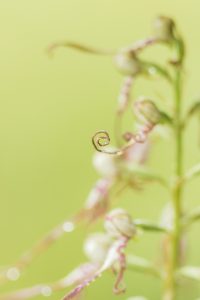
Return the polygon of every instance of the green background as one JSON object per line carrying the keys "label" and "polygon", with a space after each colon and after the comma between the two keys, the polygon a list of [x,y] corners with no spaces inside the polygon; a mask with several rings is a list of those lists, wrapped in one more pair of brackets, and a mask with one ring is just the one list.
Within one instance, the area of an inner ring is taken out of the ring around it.
{"label": "green background", "polygon": [[[146,36],[150,33],[153,18],[161,13],[175,18],[187,42],[187,60],[185,70],[185,108],[200,94],[199,78],[200,70],[199,0],[83,0],[0,0],[0,121],[0,197],[1,201],[0,212],[0,265],[6,265],[14,261],[40,237],[57,224],[77,211],[83,204],[91,187],[98,176],[92,167],[91,158],[94,151],[91,144],[91,136],[97,129],[106,129],[112,131],[117,96],[122,78],[116,71],[110,58],[85,55],[61,48],[51,60],[45,53],[45,49],[51,42],[68,39],[100,47],[113,49],[129,44],[138,39]],[[92,227],[83,228],[71,235],[67,235],[56,243],[48,252],[37,259],[17,283],[9,283],[2,291],[31,285],[35,283],[52,281],[65,275],[77,265],[85,260],[81,247],[83,241],[88,232],[102,229],[101,222]],[[126,193],[121,199],[121,206],[128,208],[134,217],[147,217],[154,221],[159,218],[160,211],[169,197],[162,188],[153,185],[141,193]],[[152,300],[160,299],[161,284],[156,279],[135,273],[126,273],[127,294],[117,297],[125,300],[132,295],[146,295]],[[151,156],[150,164],[168,176],[173,169],[173,144],[167,141],[163,143],[157,143]],[[159,260],[159,240],[152,234],[145,235],[130,247],[135,254]],[[112,293],[113,277],[107,274],[86,290],[86,299],[115,299]],[[193,121],[190,126],[185,138],[185,145],[187,150],[186,161],[186,168],[199,160],[197,123]],[[199,265],[199,226],[195,225],[189,237],[190,247],[188,253],[188,262]],[[161,92],[168,98],[167,86],[159,82],[149,83],[142,80],[136,84],[135,95],[156,92]],[[189,208],[199,204],[198,178],[185,190],[185,207]],[[199,284],[185,282],[183,292],[179,298],[190,300],[200,295]],[[60,299],[64,295],[64,291],[50,296],[52,300]],[[163,48],[154,52],[158,58],[163,56]]]}

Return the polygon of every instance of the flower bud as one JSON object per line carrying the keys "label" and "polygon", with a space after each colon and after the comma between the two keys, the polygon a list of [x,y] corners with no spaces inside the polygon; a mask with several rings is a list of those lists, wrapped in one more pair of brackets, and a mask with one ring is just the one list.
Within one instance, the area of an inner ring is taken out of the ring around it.
{"label": "flower bud", "polygon": [[114,177],[117,173],[117,167],[115,163],[116,158],[114,156],[110,155],[104,153],[96,152],[93,159],[93,164],[95,168],[100,175],[104,177]]}
{"label": "flower bud", "polygon": [[132,238],[136,233],[136,229],[131,216],[128,213],[128,212],[120,208],[119,208],[112,210],[106,217],[105,224],[105,228],[109,235],[115,238],[123,237]]}
{"label": "flower bud", "polygon": [[148,99],[142,98],[142,99],[135,102],[134,104],[134,108],[135,114],[138,118],[141,121],[146,124],[155,125],[161,121],[162,115],[160,111],[158,109],[154,102]]}
{"label": "flower bud", "polygon": [[161,17],[156,18],[154,24],[154,36],[159,40],[165,42],[169,42],[173,40],[174,36],[174,31],[175,25],[174,21],[170,18],[163,16],[159,16]]}
{"label": "flower bud", "polygon": [[90,261],[101,264],[103,263],[107,255],[107,254],[112,242],[110,238],[107,234],[101,233],[97,233],[90,235],[86,240],[84,244],[84,251],[86,255],[89,259]]}
{"label": "flower bud", "polygon": [[115,58],[115,62],[117,67],[121,73],[127,75],[131,76],[135,76],[136,75],[142,71],[142,65],[141,63],[134,52],[134,51],[127,50],[123,50],[117,54]]}

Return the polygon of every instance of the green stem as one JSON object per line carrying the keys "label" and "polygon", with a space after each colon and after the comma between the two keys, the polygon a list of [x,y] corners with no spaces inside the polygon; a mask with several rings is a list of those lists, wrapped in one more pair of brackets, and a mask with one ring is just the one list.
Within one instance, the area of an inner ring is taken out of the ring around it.
{"label": "green stem", "polygon": [[175,176],[176,178],[175,183],[172,189],[172,201],[174,214],[173,229],[172,233],[170,236],[169,256],[167,264],[165,288],[164,296],[163,300],[175,300],[177,287],[175,275],[176,270],[179,264],[179,251],[181,235],[181,224],[182,206],[182,202],[183,182],[181,181],[183,170],[183,144],[182,142],[183,138],[183,134],[181,118],[181,70],[179,67],[176,72],[175,85],[174,84],[175,98],[175,125],[174,123],[176,146],[176,159]]}
{"label": "green stem", "polygon": [[180,222],[182,211],[181,205],[182,195],[183,185],[181,181],[183,170],[183,152],[182,141],[183,137],[182,135],[181,108],[181,74],[179,69],[177,72],[175,86],[176,111],[176,126],[175,130],[176,134],[176,174],[177,180],[174,189],[173,195],[174,195],[173,199],[174,209],[174,239],[173,248],[174,256],[173,254],[175,267],[176,267],[177,263],[178,263],[179,249],[180,234],[181,229]]}

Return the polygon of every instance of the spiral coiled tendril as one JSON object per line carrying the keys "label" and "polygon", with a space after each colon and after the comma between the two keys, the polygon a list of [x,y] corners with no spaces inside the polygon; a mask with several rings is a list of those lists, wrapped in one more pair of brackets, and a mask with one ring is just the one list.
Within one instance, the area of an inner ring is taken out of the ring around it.
{"label": "spiral coiled tendril", "polygon": [[121,150],[117,150],[111,151],[103,149],[110,144],[110,137],[107,131],[102,130],[97,132],[96,132],[92,138],[92,141],[94,146],[97,151],[109,154],[120,154],[121,152]]}
{"label": "spiral coiled tendril", "polygon": [[102,130],[95,133],[93,137],[92,138],[92,142],[95,148],[98,152],[100,152],[113,155],[123,155],[123,154],[128,148],[132,146],[136,143],[143,143],[147,140],[149,133],[153,130],[154,126],[154,124],[147,124],[149,125],[144,125],[141,129],[137,134],[132,134],[129,139],[127,144],[123,147],[120,149],[112,150],[108,150],[103,147],[110,145],[110,137],[107,131]]}
{"label": "spiral coiled tendril", "polygon": [[126,146],[120,149],[112,150],[108,150],[103,148],[105,147],[109,145],[110,145],[110,137],[107,131],[102,130],[97,132],[96,132],[92,138],[92,142],[96,150],[103,153],[114,155],[122,155],[126,149],[135,143],[135,140],[131,140]]}

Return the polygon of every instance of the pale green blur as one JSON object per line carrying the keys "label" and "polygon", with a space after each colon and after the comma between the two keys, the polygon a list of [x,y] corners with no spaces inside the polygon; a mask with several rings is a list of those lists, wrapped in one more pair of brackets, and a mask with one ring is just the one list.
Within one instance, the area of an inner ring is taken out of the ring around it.
{"label": "pale green blur", "polygon": [[[116,100],[122,79],[120,74],[116,71],[110,58],[90,56],[64,49],[59,49],[53,59],[49,59],[44,51],[51,42],[70,39],[103,48],[116,49],[146,36],[150,33],[153,18],[160,14],[168,15],[174,17],[185,37],[187,45],[187,57],[185,77],[185,107],[200,94],[199,78],[200,74],[199,66],[200,38],[199,0],[28,0],[0,0],[0,37],[1,42],[0,61],[0,96],[1,100],[0,115],[0,196],[1,200],[0,213],[0,265],[6,265],[14,261],[40,237],[59,222],[70,216],[81,207],[97,177],[92,167],[91,160],[94,151],[91,142],[91,136],[96,130],[105,129],[112,132]],[[99,223],[93,227],[82,229],[71,235],[64,237],[45,254],[38,258],[17,283],[7,284],[5,291],[31,285],[35,283],[53,281],[65,275],[76,266],[85,260],[81,246],[87,232],[100,230],[103,226]],[[132,215],[138,217],[147,217],[152,220],[158,219],[160,211],[168,199],[167,193],[160,187],[154,184],[142,193],[126,193],[120,201],[122,206],[128,208]],[[151,300],[160,300],[161,285],[158,280],[141,274],[127,272],[126,278],[127,294],[117,298],[126,300],[130,296],[144,295]],[[156,169],[168,175],[173,169],[173,144],[169,142],[157,143],[151,158],[151,166],[155,165]],[[87,300],[117,299],[112,293],[114,278],[111,274],[106,274],[85,292]],[[147,234],[131,245],[131,249],[135,254],[156,259],[158,265],[160,260],[158,239],[152,234]],[[186,168],[199,160],[197,123],[193,122],[186,137],[187,158]],[[149,93],[152,89],[157,98],[162,91],[164,100],[170,96],[166,84],[141,81],[137,83],[135,95]],[[199,228],[196,224],[190,237],[191,247],[188,254],[188,259],[191,264],[199,264]],[[186,193],[188,197],[185,203],[186,208],[196,206],[199,202],[198,178],[194,183],[187,187]],[[199,285],[187,281],[179,300],[191,300],[200,295]],[[52,300],[61,299],[65,291],[51,296]],[[163,57],[163,47],[155,51],[157,57]]]}

